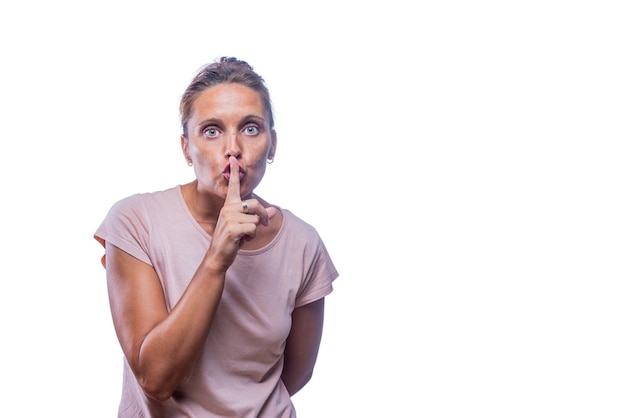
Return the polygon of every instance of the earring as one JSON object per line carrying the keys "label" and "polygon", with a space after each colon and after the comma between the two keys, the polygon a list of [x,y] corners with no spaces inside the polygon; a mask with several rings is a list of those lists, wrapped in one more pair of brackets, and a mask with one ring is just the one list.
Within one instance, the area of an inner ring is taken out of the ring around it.
{"label": "earring", "polygon": [[187,163],[189,167],[193,166],[193,163],[191,159],[189,159],[188,158]]}
{"label": "earring", "polygon": [[269,158],[268,157],[267,162],[268,164],[272,164],[274,162],[274,158],[273,156]]}

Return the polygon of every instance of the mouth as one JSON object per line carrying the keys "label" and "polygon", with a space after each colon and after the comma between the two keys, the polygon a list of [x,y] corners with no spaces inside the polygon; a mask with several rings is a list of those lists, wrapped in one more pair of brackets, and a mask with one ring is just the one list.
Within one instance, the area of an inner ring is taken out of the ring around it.
{"label": "mouth", "polygon": [[[222,173],[227,182],[231,181],[230,180],[231,174],[231,168],[230,164],[227,164],[224,168]],[[240,167],[239,168],[239,180],[242,181],[245,175],[245,174],[244,170]]]}

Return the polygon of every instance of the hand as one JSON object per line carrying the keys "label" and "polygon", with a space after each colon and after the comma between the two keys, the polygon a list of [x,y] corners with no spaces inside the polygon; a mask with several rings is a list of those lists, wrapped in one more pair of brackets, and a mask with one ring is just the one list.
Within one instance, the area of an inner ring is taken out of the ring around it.
{"label": "hand", "polygon": [[241,199],[240,188],[239,166],[236,158],[231,156],[229,160],[230,166],[230,175],[227,194],[216,225],[211,245],[207,254],[215,258],[222,270],[227,270],[234,261],[238,250],[243,240],[250,241],[255,237],[258,225],[268,226],[271,219],[278,211],[274,207],[264,208],[257,199],[247,199],[244,204]]}

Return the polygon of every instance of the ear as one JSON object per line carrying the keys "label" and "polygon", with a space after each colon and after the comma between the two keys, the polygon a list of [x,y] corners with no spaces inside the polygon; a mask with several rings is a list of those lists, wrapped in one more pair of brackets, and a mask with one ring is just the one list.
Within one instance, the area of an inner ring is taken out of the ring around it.
{"label": "ear", "polygon": [[181,135],[180,138],[181,144],[181,148],[184,155],[186,161],[187,159],[187,162],[190,158],[187,151],[188,141],[188,139],[183,135]]}
{"label": "ear", "polygon": [[277,135],[276,131],[272,128],[271,135],[271,143],[269,151],[268,156],[269,159],[273,159],[275,157],[277,146]]}

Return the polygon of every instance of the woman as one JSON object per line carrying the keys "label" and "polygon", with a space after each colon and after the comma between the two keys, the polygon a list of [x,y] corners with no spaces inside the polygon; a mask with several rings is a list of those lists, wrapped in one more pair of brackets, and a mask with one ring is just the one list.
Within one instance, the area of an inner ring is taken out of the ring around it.
{"label": "woman", "polygon": [[288,211],[269,204],[253,192],[276,153],[277,141],[270,98],[263,80],[245,61],[224,57],[200,70],[183,95],[180,106],[182,128],[181,145],[185,159],[195,170],[195,181],[160,192],[137,194],[121,200],[114,205],[94,236],[105,248],[105,264],[113,323],[125,357],[123,389],[119,417],[296,417],[290,398],[309,381],[315,364],[322,333],[325,296],[330,293],[337,272],[316,230]]}

